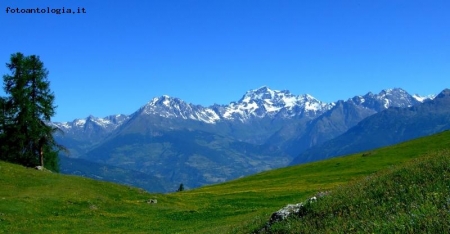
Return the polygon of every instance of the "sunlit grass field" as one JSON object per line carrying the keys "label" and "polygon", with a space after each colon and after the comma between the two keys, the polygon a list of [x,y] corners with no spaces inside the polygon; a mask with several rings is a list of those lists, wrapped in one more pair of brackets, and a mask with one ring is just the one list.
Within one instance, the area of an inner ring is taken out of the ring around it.
{"label": "sunlit grass field", "polygon": [[[374,174],[370,176],[352,182],[335,189],[314,203],[305,203],[304,215],[300,217],[294,217],[264,229],[259,233],[390,233],[450,233],[450,150],[439,151],[428,155]],[[264,227],[262,223],[257,231]]]}
{"label": "sunlit grass field", "polygon": [[[332,211],[348,210],[348,216],[333,219],[337,225],[346,223],[345,219],[354,219],[355,208],[350,204],[345,204],[353,200],[342,200],[343,195],[335,195],[345,187],[361,184],[361,181],[382,178],[400,165],[420,165],[410,161],[417,158],[438,156],[439,160],[446,160],[448,156],[446,149],[450,148],[450,131],[388,147],[323,161],[269,171],[228,182],[192,190],[168,194],[150,194],[140,189],[73,176],[69,176],[26,168],[8,163],[0,162],[0,232],[9,233],[250,233],[261,228],[273,212],[288,204],[301,202],[321,191],[332,191],[330,196],[318,201],[316,207],[311,207],[311,214],[327,216],[329,212],[316,209],[322,203]],[[298,219],[295,219],[275,225],[269,232],[280,233],[296,233],[302,230]],[[385,199],[383,183],[374,181],[378,192],[372,192],[381,200]],[[371,186],[352,190],[357,198]],[[390,220],[386,218],[373,223],[373,227],[382,227],[384,219],[388,224]],[[443,198],[441,193],[424,192],[426,196]],[[341,225],[343,232],[354,230],[349,226]],[[406,211],[401,211],[400,219],[406,219],[407,215]],[[350,208],[330,208],[336,204]],[[156,199],[158,203],[147,203],[151,199]],[[416,168],[404,173],[416,173]],[[390,208],[387,204],[380,212]],[[373,230],[395,230],[378,228]],[[448,160],[439,162],[448,164]],[[434,168],[420,166],[417,168]],[[373,173],[380,173],[379,177]]]}

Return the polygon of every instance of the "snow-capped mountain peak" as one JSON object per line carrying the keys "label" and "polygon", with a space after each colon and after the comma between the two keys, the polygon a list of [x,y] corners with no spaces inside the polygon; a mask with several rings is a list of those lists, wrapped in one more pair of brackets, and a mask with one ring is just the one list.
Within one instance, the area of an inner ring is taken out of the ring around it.
{"label": "snow-capped mountain peak", "polygon": [[138,111],[146,115],[156,115],[161,117],[170,118],[176,118],[196,120],[208,123],[214,123],[220,119],[216,112],[210,108],[206,108],[199,105],[194,105],[186,102],[178,98],[169,97],[168,95],[162,95],[164,96],[154,98],[146,105]]}
{"label": "snow-capped mountain peak", "polygon": [[172,101],[173,102],[179,102],[177,103],[183,102],[183,101],[177,98],[173,98],[167,95],[163,95],[160,97],[156,97],[152,99],[152,100],[148,102],[146,106],[151,106],[164,105],[169,107]]}
{"label": "snow-capped mountain peak", "polygon": [[266,86],[263,86],[257,89],[247,91],[246,94],[237,102],[248,102],[252,100],[272,100],[280,96],[278,95],[281,93],[291,94],[287,91],[275,91]]}
{"label": "snow-capped mountain peak", "polygon": [[351,99],[355,104],[360,105],[366,108],[375,110],[376,112],[386,109],[390,107],[407,107],[412,106],[418,103],[416,99],[404,90],[400,88],[394,88],[392,89],[385,89],[381,91],[377,94],[370,92],[363,96],[356,96]]}
{"label": "snow-capped mountain peak", "polygon": [[[180,99],[164,95],[152,99],[145,105],[133,114],[153,115],[165,118],[176,118],[199,121],[210,124],[214,124],[221,121],[235,120],[245,122],[253,118],[262,118],[266,117],[275,118],[288,118],[301,117],[314,118],[329,110],[334,107],[337,103],[325,103],[320,101],[308,94],[298,95],[294,95],[287,90],[273,90],[266,86],[247,91],[238,102],[232,102],[227,105],[216,105],[205,107],[188,103]],[[376,111],[380,111],[392,107],[406,107],[411,106],[429,99],[433,99],[436,95],[430,95],[425,97],[417,95],[410,95],[405,90],[398,88],[385,89],[377,94],[370,92],[362,96],[356,96],[350,99],[355,104]],[[77,119],[71,122],[55,123],[59,128],[65,130],[72,128],[86,128],[86,126],[97,126],[107,129],[115,129],[132,116],[119,115],[102,118],[92,116],[82,119]]]}
{"label": "snow-capped mountain peak", "polygon": [[91,115],[90,114],[87,118],[77,119],[71,122],[60,122],[54,123],[55,125],[59,127],[63,130],[73,128],[83,128],[88,124],[93,124],[103,128],[107,128],[114,129],[116,128],[129,119],[129,116],[121,114],[116,114],[118,115],[113,115],[102,118],[95,117]]}
{"label": "snow-capped mountain peak", "polygon": [[196,120],[211,124],[223,120],[238,120],[244,122],[252,118],[261,118],[267,116],[278,116],[284,118],[290,118],[300,115],[307,115],[312,117],[330,108],[329,104],[323,103],[308,94],[296,96],[285,90],[273,90],[266,86],[256,89],[247,91],[238,102],[232,102],[227,105],[216,105],[208,107],[187,103],[177,98],[173,98],[166,95],[154,98],[139,110],[140,112],[147,115],[156,115],[167,118],[178,118]]}
{"label": "snow-capped mountain peak", "polygon": [[223,118],[228,119],[236,119],[244,122],[249,119],[254,117],[261,118],[267,116],[278,116],[284,118],[289,118],[300,115],[307,115],[312,117],[330,108],[330,104],[323,103],[308,94],[296,96],[285,90],[280,91],[278,90],[273,90],[266,86],[264,86],[257,89],[248,91],[246,93],[238,102],[233,102],[228,105],[223,107],[220,113]]}
{"label": "snow-capped mountain peak", "polygon": [[246,92],[246,93],[238,102],[242,103],[259,100],[264,100],[268,102],[272,102],[283,101],[289,99],[295,98],[296,97],[289,92],[289,91],[285,90],[281,91],[275,90],[273,90],[266,86],[264,86],[257,89],[251,90]]}

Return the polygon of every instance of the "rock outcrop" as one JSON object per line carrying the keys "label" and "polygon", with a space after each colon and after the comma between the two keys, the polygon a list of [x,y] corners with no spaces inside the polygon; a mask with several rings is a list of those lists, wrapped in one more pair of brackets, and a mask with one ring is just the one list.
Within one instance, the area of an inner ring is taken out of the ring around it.
{"label": "rock outcrop", "polygon": [[314,196],[308,199],[304,202],[295,204],[289,204],[277,211],[273,213],[272,214],[269,221],[266,224],[263,229],[262,229],[257,233],[265,233],[265,231],[269,229],[274,223],[279,222],[291,217],[301,217],[307,214],[307,210],[305,206],[305,205],[309,205],[309,204],[317,202],[318,199],[325,196],[329,194],[329,191],[324,191],[318,193]]}

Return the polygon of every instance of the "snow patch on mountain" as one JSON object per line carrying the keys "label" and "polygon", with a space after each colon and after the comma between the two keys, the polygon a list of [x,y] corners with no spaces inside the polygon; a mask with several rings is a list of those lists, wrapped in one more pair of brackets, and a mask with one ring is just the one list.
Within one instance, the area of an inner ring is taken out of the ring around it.
{"label": "snow patch on mountain", "polygon": [[86,119],[79,119],[75,120],[75,121],[74,125],[78,127],[84,126],[85,122],[86,124]]}
{"label": "snow patch on mountain", "polygon": [[423,103],[425,101],[429,100],[433,100],[436,96],[437,95],[433,95],[421,96],[417,94],[415,94],[411,96],[413,97],[413,98],[419,102]]}

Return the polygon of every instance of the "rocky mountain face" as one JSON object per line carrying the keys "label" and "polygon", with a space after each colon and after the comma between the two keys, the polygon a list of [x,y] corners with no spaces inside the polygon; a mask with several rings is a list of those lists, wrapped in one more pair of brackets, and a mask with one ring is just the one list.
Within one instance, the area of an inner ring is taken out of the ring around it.
{"label": "rocky mountain face", "polygon": [[313,147],[303,152],[291,162],[291,165],[321,160],[341,155],[345,155],[373,149],[432,134],[450,129],[450,90],[446,89],[433,99],[429,99],[416,105],[404,108],[397,107],[385,110],[366,118],[358,123],[343,134],[322,144]]}
{"label": "rocky mountain face", "polygon": [[345,101],[340,100],[329,105],[332,107],[316,118],[306,123],[300,121],[291,125],[287,125],[280,129],[276,134],[272,135],[268,143],[276,142],[281,149],[290,155],[295,155],[313,146],[320,144],[336,137],[342,134],[365,118],[374,114],[392,107],[399,107],[401,108],[413,106],[431,98],[421,98],[418,96],[412,96],[405,91],[399,88],[383,90],[378,94],[374,94],[370,92],[363,96],[356,96]]}
{"label": "rocky mountain face", "polygon": [[68,148],[72,157],[78,157],[84,154],[93,146],[104,140],[107,136],[129,119],[127,115],[118,114],[105,117],[106,118],[99,118],[92,116],[90,116],[84,119],[76,119],[71,122],[53,123],[53,125],[59,128],[65,134],[58,134],[55,136],[58,142]]}
{"label": "rocky mountain face", "polygon": [[411,95],[401,89],[392,89],[384,90],[377,94],[369,93],[363,96],[356,96],[345,101],[341,100],[333,103],[324,103],[309,95],[294,95],[285,90],[281,91],[272,90],[266,86],[247,92],[239,101],[224,105],[215,105],[207,107],[187,103],[180,99],[167,96],[156,97],[131,115],[115,115],[104,118],[89,117],[85,119],[78,119],[71,122],[53,123],[66,133],[54,135],[57,141],[70,149],[72,157],[99,164],[103,164],[139,172],[160,178],[165,183],[164,187],[169,191],[182,183],[189,188],[220,182],[265,170],[285,166],[302,151],[338,136],[342,134],[369,116],[392,107],[411,107],[430,99]]}
{"label": "rocky mountain face", "polygon": [[237,102],[233,102],[225,106],[215,106],[214,110],[216,111],[223,120],[231,120],[245,122],[257,118],[263,118],[267,117],[272,118],[280,118],[285,119],[306,117],[313,118],[319,115],[325,111],[331,108],[331,105],[322,102],[309,95],[303,95],[295,96],[286,90],[280,91],[276,91],[272,90],[267,87],[263,87],[259,89],[249,91]]}

